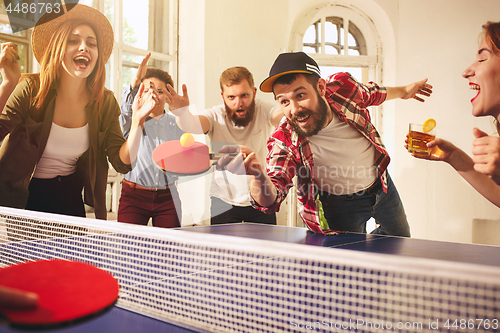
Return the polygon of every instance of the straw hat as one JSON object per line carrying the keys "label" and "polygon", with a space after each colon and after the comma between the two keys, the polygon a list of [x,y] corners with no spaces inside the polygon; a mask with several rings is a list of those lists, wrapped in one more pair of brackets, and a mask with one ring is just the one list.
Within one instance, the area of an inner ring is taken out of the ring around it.
{"label": "straw hat", "polygon": [[33,30],[31,40],[33,52],[36,59],[40,64],[51,39],[58,29],[61,24],[69,20],[82,20],[88,23],[93,29],[97,36],[99,47],[99,56],[103,57],[105,64],[108,60],[113,50],[114,37],[112,27],[107,18],[99,11],[91,7],[80,4],[67,4],[60,7],[59,13],[55,13],[55,9],[50,13],[45,13],[37,22]]}

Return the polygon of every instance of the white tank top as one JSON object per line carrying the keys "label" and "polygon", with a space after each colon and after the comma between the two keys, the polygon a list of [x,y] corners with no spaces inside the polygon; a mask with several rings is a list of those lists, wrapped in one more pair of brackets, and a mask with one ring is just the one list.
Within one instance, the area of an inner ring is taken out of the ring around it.
{"label": "white tank top", "polygon": [[46,146],[41,158],[36,167],[34,175],[35,178],[50,179],[59,176],[66,176],[75,172],[77,160],[89,147],[89,135],[88,124],[79,128],[68,128],[52,123],[52,125]]}

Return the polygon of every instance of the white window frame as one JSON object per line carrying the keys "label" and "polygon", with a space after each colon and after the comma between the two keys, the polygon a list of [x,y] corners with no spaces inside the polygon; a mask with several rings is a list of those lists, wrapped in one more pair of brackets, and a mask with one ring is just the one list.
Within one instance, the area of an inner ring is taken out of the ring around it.
{"label": "white window frame", "polygon": [[[321,53],[311,53],[310,56],[317,61],[319,66],[356,67],[363,67],[368,69],[366,80],[376,82],[381,76],[381,41],[371,19],[364,13],[357,8],[344,5],[330,4],[325,5],[312,8],[304,15],[296,21],[292,30],[289,48],[295,51],[302,51],[303,39],[305,31],[318,20],[321,20],[322,33],[321,31],[322,42]],[[353,56],[348,54],[348,42],[344,46],[344,54],[340,55],[335,55],[325,54],[325,47],[324,40],[325,32],[324,30],[326,18],[331,16],[342,17],[344,24],[344,40],[347,41],[349,30],[348,26],[349,22],[353,22],[362,33],[366,41],[367,55]]]}
{"label": "white window frame", "polygon": [[[138,67],[140,63],[123,62],[123,54],[124,52],[143,57],[149,52],[151,53],[149,64],[159,61],[167,62],[169,66],[163,67],[156,67],[166,71],[170,74],[174,82],[177,82],[178,74],[178,61],[177,57],[178,53],[178,0],[149,0],[149,22],[158,22],[150,25],[150,34],[148,50],[142,49],[128,45],[123,42],[123,5],[121,0],[114,0],[114,6],[115,10],[114,17],[112,24],[114,31],[115,41],[112,55],[109,61],[110,67],[110,88],[114,93],[119,102],[121,102],[122,84],[122,69],[124,64],[134,67]],[[161,10],[155,10],[160,6],[165,5],[169,5],[168,14],[169,16],[167,20],[163,20],[158,17],[155,18],[156,13],[161,13]],[[161,45],[167,45],[168,39],[168,51],[162,52],[153,51],[153,44],[155,40],[161,40]],[[97,9],[104,13],[104,0],[93,0],[98,3]],[[168,34],[163,33],[168,30]]]}

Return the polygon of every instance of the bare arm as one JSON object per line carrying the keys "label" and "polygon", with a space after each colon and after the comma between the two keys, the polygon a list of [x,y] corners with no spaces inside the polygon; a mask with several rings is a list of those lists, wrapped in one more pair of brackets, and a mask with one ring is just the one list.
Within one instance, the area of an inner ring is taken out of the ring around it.
{"label": "bare arm", "polygon": [[133,105],[136,94],[137,96],[137,91],[141,84],[142,80],[145,75],[147,71],[147,64],[150,57],[152,53],[148,53],[143,59],[130,83],[130,88],[125,89],[123,93],[122,100],[120,108],[121,112],[119,119],[120,125],[124,138],[127,139],[130,132],[133,115]]}
{"label": "bare arm", "polygon": [[194,115],[190,112],[189,107],[190,103],[186,85],[182,85],[183,95],[178,94],[171,85],[167,85],[166,100],[169,105],[169,109],[176,117],[176,123],[183,131],[195,134],[206,134],[210,129],[210,123],[207,117],[200,115]]}
{"label": "bare arm", "polygon": [[500,207],[500,186],[495,183],[489,176],[475,170],[475,165],[471,157],[461,150],[457,148],[454,155],[449,163],[466,181],[482,195],[492,203],[498,207]]}
{"label": "bare arm", "polygon": [[428,97],[432,94],[432,86],[426,83],[429,80],[425,79],[424,80],[412,83],[406,86],[394,87],[386,87],[387,91],[387,95],[386,100],[397,99],[395,98],[408,99],[413,98],[421,102],[426,101],[421,97],[417,95],[419,94]]}
{"label": "bare arm", "polygon": [[9,97],[14,90],[19,81],[21,74],[19,66],[17,62],[18,58],[18,53],[16,44],[11,43],[1,43],[0,64],[0,73],[3,80],[0,86],[0,112],[2,111]]}
{"label": "bare arm", "polygon": [[189,108],[186,108],[180,117],[176,115],[176,123],[183,131],[188,132],[194,134],[205,134],[209,131],[210,127],[210,123],[207,117],[203,115],[195,115],[191,114]]}

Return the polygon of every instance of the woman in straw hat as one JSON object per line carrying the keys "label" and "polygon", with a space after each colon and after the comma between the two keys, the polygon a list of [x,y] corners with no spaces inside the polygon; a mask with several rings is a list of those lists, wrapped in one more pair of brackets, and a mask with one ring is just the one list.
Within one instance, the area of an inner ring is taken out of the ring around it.
{"label": "woman in straw hat", "polygon": [[[118,172],[128,173],[140,134],[140,128],[149,112],[156,104],[157,96],[152,88],[146,94],[143,86],[135,99],[132,129],[127,141],[123,139],[118,120],[120,108],[113,94],[105,88],[105,65],[111,54],[114,40],[112,28],[105,16],[93,8],[78,4],[62,5],[60,13],[48,13],[42,16],[33,29],[32,38],[33,53],[40,64],[40,73],[27,75],[14,89],[0,87],[0,101],[12,91],[0,116],[0,138],[3,142],[0,151],[0,205],[77,216],[86,216],[81,193],[84,187],[85,202],[94,207],[96,218],[106,219],[105,196],[108,166],[108,160]],[[0,58],[0,71],[15,81],[16,72],[6,65],[9,59],[15,64],[15,48],[8,44]]]}
{"label": "woman in straw hat", "polygon": [[[496,206],[500,207],[500,138],[495,135],[491,136],[475,127],[473,131],[475,138],[473,142],[473,158],[450,142],[440,138],[435,139],[426,145],[432,149],[429,157],[414,156],[420,158],[446,162],[451,165],[454,169],[482,195]],[[469,81],[469,87],[477,93],[471,101],[473,115],[477,117],[492,116],[497,126],[497,130],[500,134],[500,22],[487,22],[482,27],[481,42],[476,55],[476,60],[461,75]],[[404,146],[407,147],[408,137]]]}

